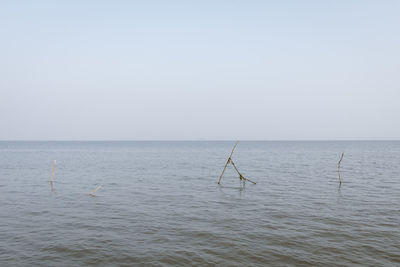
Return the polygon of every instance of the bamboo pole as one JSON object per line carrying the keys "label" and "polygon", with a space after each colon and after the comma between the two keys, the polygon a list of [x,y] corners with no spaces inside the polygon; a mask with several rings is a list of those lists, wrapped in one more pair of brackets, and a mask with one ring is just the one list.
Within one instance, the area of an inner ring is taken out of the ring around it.
{"label": "bamboo pole", "polygon": [[52,168],[51,181],[49,182],[53,183],[54,179],[54,175],[55,171],[56,159],[55,161],[54,159]]}
{"label": "bamboo pole", "polygon": [[231,158],[234,151],[238,143],[238,141],[236,141],[233,148],[227,161],[224,167],[219,179],[218,184],[220,184],[220,182],[226,169],[228,164],[231,162]]}
{"label": "bamboo pole", "polygon": [[95,193],[96,192],[103,186],[101,185],[97,186],[91,193],[88,194],[91,196],[96,196],[94,195]]}
{"label": "bamboo pole", "polygon": [[340,159],[338,163],[338,171],[339,181],[339,185],[340,187],[342,182],[340,168],[341,166],[341,162],[344,156],[344,152],[342,152]]}
{"label": "bamboo pole", "polygon": [[244,182],[248,181],[254,184],[255,184],[257,183],[249,179],[244,177],[239,171],[233,161],[231,159],[231,163],[236,171],[239,175],[240,180],[243,180]]}

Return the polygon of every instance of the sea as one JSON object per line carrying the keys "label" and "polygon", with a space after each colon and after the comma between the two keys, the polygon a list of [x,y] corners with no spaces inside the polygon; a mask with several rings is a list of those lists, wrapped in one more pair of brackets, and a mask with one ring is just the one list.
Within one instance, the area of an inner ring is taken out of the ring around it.
{"label": "sea", "polygon": [[[0,266],[400,266],[400,141],[240,141],[231,157],[242,176],[257,183],[243,182],[230,163],[218,185],[218,181],[235,141],[59,141],[47,142],[25,141],[1,141],[0,146]],[[339,182],[338,162],[343,151],[344,155],[341,164],[341,186]],[[54,181],[51,182],[54,159]]]}

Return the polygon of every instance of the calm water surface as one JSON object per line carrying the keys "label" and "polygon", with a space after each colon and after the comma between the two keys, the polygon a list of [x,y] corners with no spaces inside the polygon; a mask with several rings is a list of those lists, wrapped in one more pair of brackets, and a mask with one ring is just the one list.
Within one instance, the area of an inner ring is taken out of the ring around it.
{"label": "calm water surface", "polygon": [[[176,265],[225,266],[297,266],[301,265],[336,266],[348,265],[371,266],[400,266],[400,142],[240,142],[233,156],[234,161],[243,175],[257,182],[243,187],[232,167],[228,168],[220,186],[217,181],[234,142],[0,142],[0,266],[70,266],[93,265],[130,266],[135,265],[158,266]],[[342,164],[343,185],[338,189],[337,162],[343,150],[345,154]],[[50,186],[52,160],[57,159],[54,186]],[[99,184],[103,185],[94,198],[87,195]]]}

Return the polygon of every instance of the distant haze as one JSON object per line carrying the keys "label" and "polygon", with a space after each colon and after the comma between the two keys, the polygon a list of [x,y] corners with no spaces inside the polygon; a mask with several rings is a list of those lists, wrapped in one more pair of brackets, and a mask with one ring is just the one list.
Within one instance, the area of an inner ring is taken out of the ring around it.
{"label": "distant haze", "polygon": [[371,139],[400,139],[400,1],[0,1],[0,140],[131,140],[246,139],[250,140]]}

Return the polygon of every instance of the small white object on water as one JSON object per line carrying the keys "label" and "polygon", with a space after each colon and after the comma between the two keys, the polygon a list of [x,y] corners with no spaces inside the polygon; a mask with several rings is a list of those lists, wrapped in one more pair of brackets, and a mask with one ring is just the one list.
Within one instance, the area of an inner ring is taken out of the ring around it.
{"label": "small white object on water", "polygon": [[88,195],[92,196],[95,196],[94,193],[99,190],[102,186],[103,185],[98,185],[100,186],[97,186],[95,190],[94,190]]}

